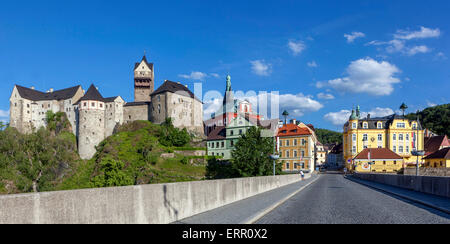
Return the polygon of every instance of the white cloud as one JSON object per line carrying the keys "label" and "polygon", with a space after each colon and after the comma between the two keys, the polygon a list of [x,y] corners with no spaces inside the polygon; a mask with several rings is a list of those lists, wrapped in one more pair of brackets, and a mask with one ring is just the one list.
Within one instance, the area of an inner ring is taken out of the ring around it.
{"label": "white cloud", "polygon": [[419,46],[415,46],[411,48],[409,48],[406,50],[406,54],[410,56],[412,56],[418,53],[426,53],[432,51],[427,46],[423,45]]}
{"label": "white cloud", "polygon": [[202,72],[196,71],[192,71],[191,74],[187,75],[185,74],[181,74],[178,76],[186,79],[199,80],[204,80],[208,75]]}
{"label": "white cloud", "polygon": [[431,38],[435,38],[440,36],[440,32],[439,28],[435,29],[425,28],[427,27],[421,27],[419,31],[413,31],[397,30],[397,33],[393,35],[395,39],[401,39],[405,40],[418,39]]}
{"label": "white cloud", "polygon": [[427,106],[429,107],[433,107],[438,105],[435,103],[433,103],[429,101],[427,101]]}
{"label": "white cloud", "polygon": [[210,73],[210,77],[211,76],[215,78],[219,78],[221,76],[219,74],[215,73]]}
{"label": "white cloud", "polygon": [[301,41],[292,41],[292,40],[288,42],[288,46],[295,56],[299,54],[304,50],[306,49],[306,45]]}
{"label": "white cloud", "polygon": [[446,60],[447,59],[446,55],[442,52],[440,52],[436,54],[435,59]]}
{"label": "white cloud", "polygon": [[351,111],[349,110],[342,110],[338,112],[331,112],[324,115],[324,119],[329,121],[330,122],[334,125],[339,126],[343,126],[348,120],[351,114]]}
{"label": "white cloud", "polygon": [[4,110],[1,110],[0,108],[0,118],[4,118],[8,117],[9,119],[9,109],[8,111]]}
{"label": "white cloud", "polygon": [[401,82],[398,78],[394,77],[395,74],[401,72],[396,66],[385,61],[378,62],[370,58],[364,58],[366,59],[361,59],[351,62],[347,69],[348,77],[339,78],[325,82],[317,82],[315,86],[319,88],[326,87],[330,87],[342,92],[361,93],[366,93],[379,96],[384,95],[390,95],[394,89],[393,84]]}
{"label": "white cloud", "polygon": [[336,98],[331,94],[325,93],[319,93],[318,95],[317,93],[317,97],[320,99],[324,99],[329,100]]}
{"label": "white cloud", "polygon": [[361,32],[353,32],[350,34],[344,34],[344,36],[347,40],[348,43],[350,43],[354,42],[355,39],[365,37],[365,34]]}
{"label": "white cloud", "polygon": [[433,30],[422,26],[420,31],[411,31],[397,30],[397,34],[394,34],[394,39],[390,41],[382,42],[384,41],[371,41],[365,45],[370,45],[379,46],[384,45],[386,46],[385,50],[389,53],[395,53],[399,52],[409,56],[415,55],[419,53],[426,53],[431,51],[431,49],[425,45],[413,46],[407,46],[406,41],[414,39],[434,38],[440,36],[440,31],[438,28]]}
{"label": "white cloud", "polygon": [[[351,110],[340,110],[342,111],[335,112],[331,112],[324,115],[324,119],[328,120],[330,122],[334,125],[339,126],[343,126],[348,120],[351,114]],[[382,117],[394,114],[393,110],[389,108],[383,108],[377,107],[367,112],[361,112],[361,118],[365,118],[369,113],[371,117],[371,118],[380,117]]]}
{"label": "white cloud", "polygon": [[272,72],[271,68],[271,64],[267,64],[264,60],[253,60],[255,61],[250,61],[250,62],[252,66],[251,68],[254,73],[260,76],[268,76]]}
{"label": "white cloud", "polygon": [[315,68],[318,67],[317,63],[314,61],[310,61],[312,62],[308,62],[307,65],[309,67]]}

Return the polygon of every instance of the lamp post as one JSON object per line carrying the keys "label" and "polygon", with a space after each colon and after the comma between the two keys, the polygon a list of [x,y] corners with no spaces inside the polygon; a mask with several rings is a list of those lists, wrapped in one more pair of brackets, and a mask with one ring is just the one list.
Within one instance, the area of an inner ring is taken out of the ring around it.
{"label": "lamp post", "polygon": [[419,137],[419,115],[417,118],[416,132],[417,130],[416,137],[416,143],[415,148],[416,146],[416,150],[412,151],[412,155],[417,156],[416,161],[416,176],[419,176],[419,168],[418,157],[420,156],[424,156],[425,152],[424,151],[420,151],[418,150],[419,144],[418,145]]}

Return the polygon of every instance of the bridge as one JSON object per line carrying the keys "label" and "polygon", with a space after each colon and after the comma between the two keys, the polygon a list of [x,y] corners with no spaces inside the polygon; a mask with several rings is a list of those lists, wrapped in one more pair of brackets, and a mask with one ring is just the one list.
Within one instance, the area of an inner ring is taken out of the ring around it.
{"label": "bridge", "polygon": [[[307,174],[304,181],[297,175],[289,175],[232,179],[133,186],[22,194],[0,196],[0,223],[167,223],[190,224],[237,224],[241,223],[252,224],[310,224],[322,223],[326,224],[351,223],[355,224],[378,223],[450,223],[450,197],[441,196],[376,182],[376,179],[367,180],[362,176],[348,175],[332,172]],[[443,188],[448,192],[450,185],[450,177],[437,177],[419,181],[424,189]],[[388,177],[402,177],[392,175]],[[428,182],[433,185],[427,187]]]}

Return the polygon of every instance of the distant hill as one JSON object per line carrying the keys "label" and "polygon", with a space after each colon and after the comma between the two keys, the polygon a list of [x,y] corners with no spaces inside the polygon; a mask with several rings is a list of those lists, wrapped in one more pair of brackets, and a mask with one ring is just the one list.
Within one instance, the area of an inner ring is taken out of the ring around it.
{"label": "distant hill", "polygon": [[314,130],[317,136],[319,141],[323,144],[334,143],[341,143],[343,139],[342,138],[342,133],[325,129],[321,129],[319,128]]}
{"label": "distant hill", "polygon": [[450,136],[450,104],[443,104],[445,105],[440,105],[432,107],[427,108],[417,113],[411,113],[405,116],[409,119],[416,120],[418,114],[420,119],[422,126],[440,135],[445,135]]}

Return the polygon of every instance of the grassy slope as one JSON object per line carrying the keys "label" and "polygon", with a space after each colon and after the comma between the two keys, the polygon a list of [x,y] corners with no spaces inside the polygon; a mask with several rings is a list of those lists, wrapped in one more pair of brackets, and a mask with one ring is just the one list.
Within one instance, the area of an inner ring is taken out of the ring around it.
{"label": "grassy slope", "polygon": [[[164,146],[159,143],[159,136],[160,126],[146,121],[136,121],[120,128],[118,133],[107,138],[98,146],[96,155],[92,159],[80,163],[74,173],[63,182],[57,189],[59,190],[94,187],[91,183],[93,177],[102,173],[99,169],[99,164],[103,158],[108,157],[124,162],[125,166],[123,170],[127,175],[133,178],[136,184],[147,184],[199,180],[204,179],[206,169],[204,165],[200,164],[190,164],[191,159],[195,161],[200,157],[187,157],[176,153],[174,158],[162,158],[160,154],[172,152],[178,148],[169,148]],[[184,146],[183,150],[187,150]]]}

